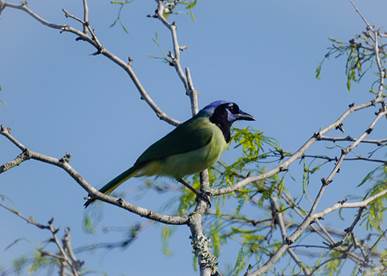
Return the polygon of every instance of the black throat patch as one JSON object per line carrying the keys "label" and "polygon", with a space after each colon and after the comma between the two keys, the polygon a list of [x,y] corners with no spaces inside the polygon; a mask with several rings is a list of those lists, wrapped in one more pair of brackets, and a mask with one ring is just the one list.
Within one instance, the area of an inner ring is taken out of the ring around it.
{"label": "black throat patch", "polygon": [[230,127],[231,129],[231,124],[228,120],[227,110],[226,109],[225,105],[220,105],[215,109],[214,113],[209,119],[209,120],[220,128],[222,132],[226,142],[229,143],[231,139],[231,134]]}

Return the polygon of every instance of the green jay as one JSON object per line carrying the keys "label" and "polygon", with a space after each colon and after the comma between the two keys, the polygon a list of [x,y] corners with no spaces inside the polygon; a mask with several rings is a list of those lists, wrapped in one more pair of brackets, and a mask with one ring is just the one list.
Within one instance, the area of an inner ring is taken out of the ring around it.
{"label": "green jay", "polygon": [[[240,110],[236,103],[218,100],[206,106],[190,119],[179,125],[169,133],[146,149],[131,167],[113,179],[99,190],[102,193],[109,194],[120,185],[132,177],[149,176],[165,176],[174,178],[180,182],[182,181],[182,177],[200,172],[210,167],[216,162],[231,140],[231,125],[238,120],[254,120],[253,116]],[[96,199],[90,196],[84,205],[86,207]]]}

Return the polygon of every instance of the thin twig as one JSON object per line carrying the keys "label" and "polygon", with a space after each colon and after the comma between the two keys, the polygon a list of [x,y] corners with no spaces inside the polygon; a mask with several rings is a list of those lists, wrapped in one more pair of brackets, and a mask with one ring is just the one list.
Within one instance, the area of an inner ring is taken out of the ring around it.
{"label": "thin twig", "polygon": [[323,179],[322,184],[318,193],[313,202],[308,214],[299,226],[288,239],[288,242],[282,245],[265,264],[250,274],[248,275],[260,275],[268,271],[279,259],[286,251],[291,243],[298,239],[307,228],[316,218],[320,218],[337,209],[346,208],[359,208],[367,206],[369,202],[371,202],[377,198],[382,196],[387,193],[387,189],[377,194],[377,197],[374,196],[360,202],[352,203],[340,202],[331,207],[326,209],[323,211],[316,214],[314,212],[318,205],[323,195],[329,184],[330,184],[340,168],[343,161],[344,157],[358,145],[360,144],[361,140],[365,139],[372,131],[376,125],[376,124],[387,112],[380,110],[377,115],[370,124],[366,131],[364,132],[353,142],[349,146],[342,150],[340,157],[336,163],[336,164],[326,179]]}
{"label": "thin twig", "polygon": [[[355,141],[355,138],[351,137],[352,136],[342,137],[329,137],[323,136],[319,139],[322,141],[330,141],[334,142],[345,141],[351,142]],[[387,144],[387,138],[383,138],[385,139],[375,140],[370,140],[364,139],[366,140],[361,141],[361,143],[375,144],[379,146]]]}
{"label": "thin twig", "polygon": [[[328,214],[332,212],[340,209],[353,208],[359,208],[366,207],[372,202],[377,199],[382,197],[387,194],[387,189],[384,190],[364,200],[356,202],[339,202],[327,208],[320,212],[315,213],[307,218],[300,226],[297,230],[288,237],[288,240],[293,241],[298,239],[305,230],[312,222],[319,218],[325,217]],[[288,242],[287,244],[280,245],[280,247],[268,261],[262,266],[258,269],[246,275],[253,276],[261,275],[266,272],[276,263],[281,256],[285,253],[289,246]]]}
{"label": "thin twig", "polygon": [[[356,156],[358,157],[347,157],[342,160],[347,161],[365,161],[377,163],[387,164],[387,160],[377,159],[367,158],[369,157]],[[321,159],[326,160],[330,162],[335,161],[337,161],[337,158],[332,157],[324,155],[318,155],[308,154],[304,154],[304,156],[302,157],[306,158]]]}
{"label": "thin twig", "polygon": [[47,225],[42,224],[37,222],[31,217],[27,217],[22,214],[17,210],[7,206],[0,202],[0,207],[1,207],[12,213],[20,218],[29,224],[33,225],[40,229],[49,229],[49,226]]}
{"label": "thin twig", "polygon": [[33,225],[38,228],[50,231],[51,237],[50,241],[54,242],[59,252],[58,254],[52,254],[45,251],[41,251],[42,255],[46,255],[59,260],[61,264],[60,267],[60,274],[64,273],[67,264],[68,268],[72,271],[73,276],[79,276],[79,270],[81,265],[76,260],[74,255],[70,256],[68,253],[69,251],[66,252],[65,248],[61,245],[57,236],[59,229],[53,225],[53,218],[49,220],[47,224],[42,224],[37,222],[31,217],[27,217],[17,210],[7,206],[0,202],[0,207],[10,212],[23,220],[29,224]]}
{"label": "thin twig", "polygon": [[185,72],[188,86],[188,90],[187,93],[190,98],[191,106],[191,111],[193,115],[197,114],[199,110],[198,97],[198,93],[193,84],[191,75],[190,70],[187,66],[185,70]]}
{"label": "thin twig", "polygon": [[157,8],[155,17],[157,17],[170,32],[171,36],[172,43],[173,53],[169,53],[169,57],[171,64],[175,68],[176,72],[184,87],[187,95],[190,99],[192,116],[198,112],[198,102],[197,91],[194,87],[190,70],[187,66],[184,71],[181,62],[181,53],[182,49],[179,43],[178,38],[177,31],[177,27],[175,22],[169,23],[164,14],[166,9],[162,0],[156,0]]}
{"label": "thin twig", "polygon": [[87,0],[82,0],[83,6],[83,33],[87,34],[88,30],[87,26],[89,25],[89,10]]}
{"label": "thin twig", "polygon": [[[273,208],[275,212],[275,216],[279,226],[283,242],[283,243],[287,243],[288,241],[288,236],[287,231],[282,212],[280,210],[278,205],[277,200],[275,197],[271,197],[271,202],[273,206]],[[293,249],[289,247],[287,250],[290,256],[301,269],[304,273],[306,275],[310,275],[310,271],[308,267],[304,264],[297,254],[295,253]]]}
{"label": "thin twig", "polygon": [[367,26],[370,30],[373,30],[373,27],[372,26],[365,17],[360,11],[359,9],[353,0],[349,0],[350,2],[350,3],[356,12]]}

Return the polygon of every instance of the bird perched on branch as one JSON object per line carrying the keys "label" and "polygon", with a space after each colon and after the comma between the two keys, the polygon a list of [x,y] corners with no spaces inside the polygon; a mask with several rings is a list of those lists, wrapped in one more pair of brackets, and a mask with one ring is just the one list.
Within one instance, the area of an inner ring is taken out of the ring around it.
{"label": "bird perched on branch", "polygon": [[[132,177],[149,176],[166,176],[174,178],[186,186],[189,185],[181,179],[185,176],[200,172],[212,166],[219,158],[222,153],[226,148],[231,139],[231,125],[238,120],[254,120],[253,116],[240,110],[236,103],[224,101],[215,101],[205,107],[190,119],[179,125],[171,132],[147,148],[136,161],[133,166],[122,173],[109,182],[98,191],[108,195],[120,185]],[[90,196],[84,205],[86,207],[90,204],[95,201],[95,197]],[[191,190],[198,194],[196,190],[189,186]]]}

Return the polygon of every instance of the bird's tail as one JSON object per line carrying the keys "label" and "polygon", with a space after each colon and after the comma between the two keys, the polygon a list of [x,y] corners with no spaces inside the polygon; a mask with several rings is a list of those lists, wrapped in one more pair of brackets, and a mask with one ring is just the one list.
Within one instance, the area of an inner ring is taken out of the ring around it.
{"label": "bird's tail", "polygon": [[[110,194],[120,185],[133,176],[136,170],[133,166],[116,177],[109,182],[98,191],[105,194]],[[85,209],[87,207],[97,199],[94,198],[89,196],[89,197],[85,203],[84,204]]]}

